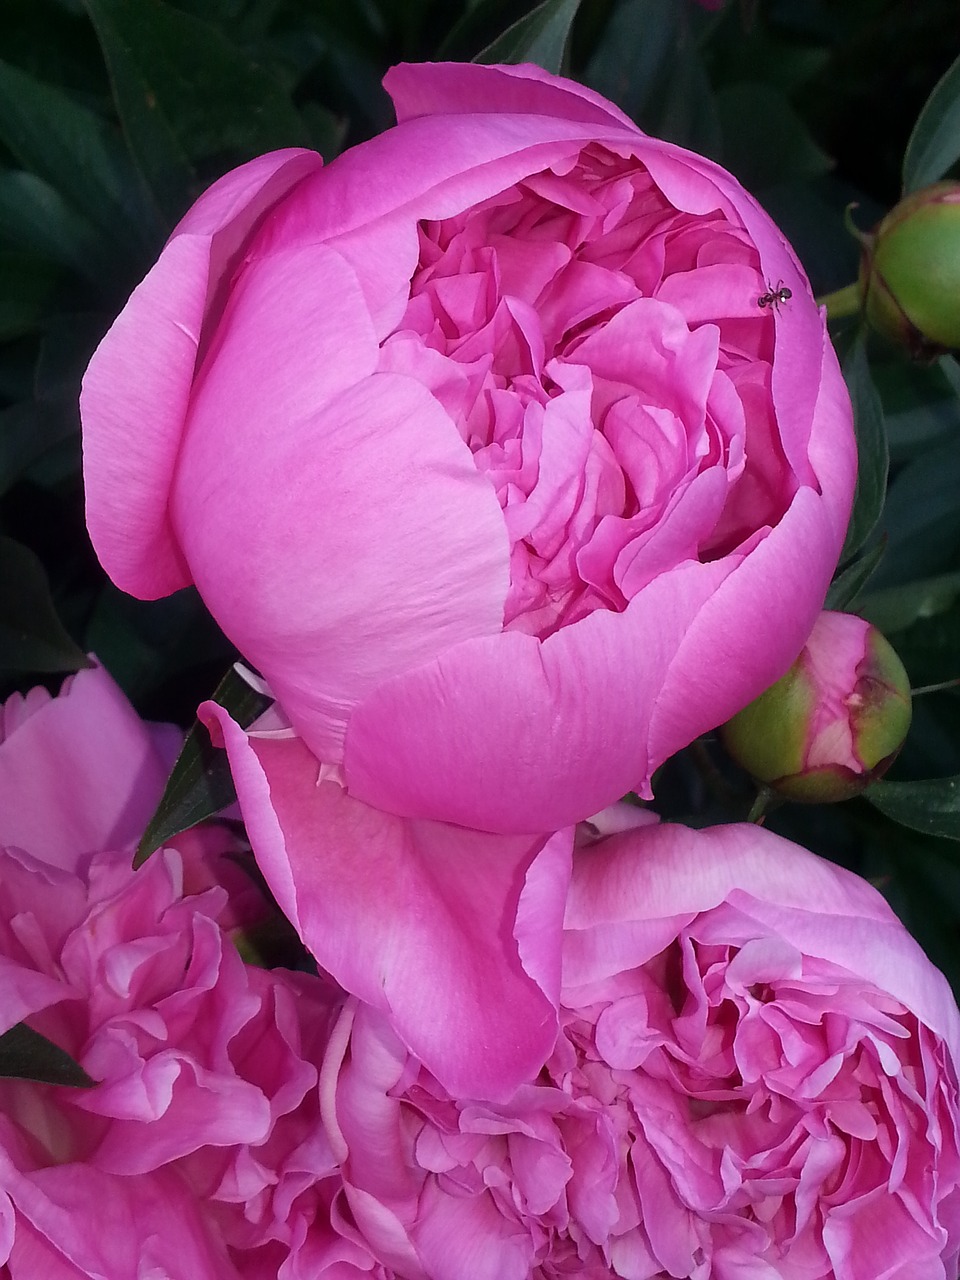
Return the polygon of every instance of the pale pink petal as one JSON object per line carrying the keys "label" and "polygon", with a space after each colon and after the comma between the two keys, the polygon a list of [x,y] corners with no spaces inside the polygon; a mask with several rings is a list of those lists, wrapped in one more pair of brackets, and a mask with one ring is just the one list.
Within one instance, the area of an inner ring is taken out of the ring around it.
{"label": "pale pink petal", "polygon": [[0,742],[0,844],[19,846],[35,857],[66,869],[75,869],[86,856],[98,850],[129,848],[138,840],[161,795],[168,771],[168,761],[149,727],[140,720],[116,684],[99,665],[71,676],[60,696],[47,701]]}

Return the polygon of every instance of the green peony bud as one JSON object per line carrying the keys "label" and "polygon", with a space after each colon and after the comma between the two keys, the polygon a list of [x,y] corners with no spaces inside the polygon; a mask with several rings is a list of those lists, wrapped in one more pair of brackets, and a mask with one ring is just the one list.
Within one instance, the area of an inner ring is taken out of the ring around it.
{"label": "green peony bud", "polygon": [[789,800],[818,803],[845,800],[861,792],[888,769],[906,737],[912,715],[908,675],[894,650],[877,629],[856,616],[826,611],[820,615],[806,645],[788,673],[723,726],[720,734],[731,756],[761,782]]}
{"label": "green peony bud", "polygon": [[872,235],[865,238],[859,280],[864,311],[871,326],[918,358],[928,359],[960,349],[960,182],[940,182],[922,189],[903,199],[878,225]]}

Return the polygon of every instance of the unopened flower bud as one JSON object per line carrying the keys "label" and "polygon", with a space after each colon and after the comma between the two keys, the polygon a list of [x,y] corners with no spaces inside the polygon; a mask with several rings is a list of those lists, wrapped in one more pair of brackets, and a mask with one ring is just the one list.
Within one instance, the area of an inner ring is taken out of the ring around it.
{"label": "unopened flower bud", "polygon": [[855,796],[884,773],[895,758],[907,734],[912,714],[908,675],[893,648],[874,626],[853,615],[826,611],[820,615],[803,650],[787,674],[723,726],[721,736],[731,756],[761,782],[789,800],[808,802],[834,802]]}
{"label": "unopened flower bud", "polygon": [[875,329],[919,358],[930,359],[960,348],[960,182],[939,182],[907,196],[880,222],[871,236],[865,238],[860,270],[860,285],[866,318]]}

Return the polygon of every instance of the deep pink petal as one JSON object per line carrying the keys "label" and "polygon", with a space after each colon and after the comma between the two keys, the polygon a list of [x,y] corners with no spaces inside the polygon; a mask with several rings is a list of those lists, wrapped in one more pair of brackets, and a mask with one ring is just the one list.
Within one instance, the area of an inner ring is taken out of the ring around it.
{"label": "deep pink petal", "polygon": [[393,100],[399,122],[425,115],[512,112],[574,120],[600,127],[623,126],[636,135],[640,133],[634,122],[611,103],[585,86],[569,81],[560,81],[534,64],[492,66],[456,63],[402,64],[391,67],[384,79],[384,85]]}
{"label": "deep pink petal", "polygon": [[[567,831],[550,838],[500,837],[431,822],[408,822],[354,800],[333,782],[318,782],[318,763],[301,741],[249,738],[217,704],[205,703],[200,713],[223,734],[252,844],[268,883],[323,969],[372,1006],[389,1012],[403,1042],[451,1090],[472,1096],[504,1098],[535,1072],[551,1049],[556,1032],[555,1004],[524,968],[525,961],[539,979],[553,985],[559,945],[558,910],[573,833]],[[536,944],[530,936],[532,923],[538,927]],[[543,902],[530,902],[530,895],[541,893]]]}
{"label": "deep pink petal", "polygon": [[136,290],[95,353],[84,379],[80,405],[84,428],[84,468],[88,529],[102,564],[120,588],[149,599],[164,595],[192,582],[170,522],[167,503],[189,401],[203,325],[220,283],[243,242],[265,211],[322,162],[316,154],[290,149],[265,156],[230,173],[206,193],[178,227],[159,260]]}

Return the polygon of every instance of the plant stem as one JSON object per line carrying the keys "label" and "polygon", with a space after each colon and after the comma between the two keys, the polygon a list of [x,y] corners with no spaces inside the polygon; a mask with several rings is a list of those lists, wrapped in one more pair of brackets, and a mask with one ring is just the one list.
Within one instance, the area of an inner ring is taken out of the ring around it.
{"label": "plant stem", "polygon": [[840,289],[820,297],[816,300],[818,304],[827,308],[828,320],[834,320],[844,318],[858,314],[861,308],[861,296],[859,283],[855,282]]}

